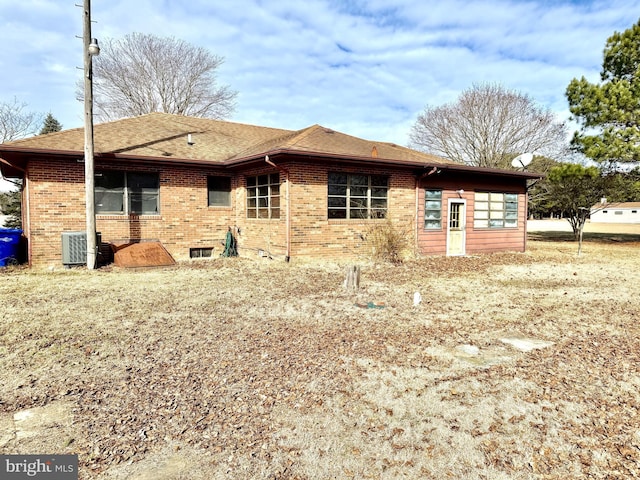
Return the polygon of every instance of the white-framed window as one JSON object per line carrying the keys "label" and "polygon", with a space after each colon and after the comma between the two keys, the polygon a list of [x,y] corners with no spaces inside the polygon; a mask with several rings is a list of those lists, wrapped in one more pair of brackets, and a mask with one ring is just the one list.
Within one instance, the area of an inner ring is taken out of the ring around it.
{"label": "white-framed window", "polygon": [[388,202],[388,187],[389,177],[385,175],[365,175],[329,172],[328,177],[328,219],[364,219],[385,218],[387,214]]}
{"label": "white-framed window", "polygon": [[95,212],[101,214],[121,214],[144,215],[155,215],[159,213],[159,174],[152,172],[136,172],[114,171],[105,170],[96,172],[94,189],[95,201]]}
{"label": "white-framed window", "polygon": [[476,192],[474,206],[474,228],[517,228],[518,224],[518,194],[512,193],[490,192]]}
{"label": "white-framed window", "polygon": [[425,192],[425,219],[424,228],[428,230],[440,230],[442,227],[442,190],[431,190],[427,189]]}
{"label": "white-framed window", "polygon": [[247,218],[270,219],[280,219],[280,181],[278,173],[248,177],[246,178],[247,186]]}

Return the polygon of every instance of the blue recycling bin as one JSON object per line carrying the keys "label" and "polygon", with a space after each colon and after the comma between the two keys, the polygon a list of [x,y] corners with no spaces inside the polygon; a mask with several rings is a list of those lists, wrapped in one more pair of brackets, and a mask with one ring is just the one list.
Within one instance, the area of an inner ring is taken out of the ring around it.
{"label": "blue recycling bin", "polygon": [[16,264],[18,260],[19,244],[23,231],[20,229],[6,229],[2,228],[0,231],[0,267],[4,267],[11,264]]}

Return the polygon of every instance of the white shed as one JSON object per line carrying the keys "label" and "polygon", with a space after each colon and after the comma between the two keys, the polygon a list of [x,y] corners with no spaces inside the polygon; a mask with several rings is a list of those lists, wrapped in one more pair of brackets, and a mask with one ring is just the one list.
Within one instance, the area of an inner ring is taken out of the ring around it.
{"label": "white shed", "polygon": [[591,214],[590,218],[592,223],[640,223],[640,202],[625,202],[623,203],[607,203],[594,205],[591,209]]}

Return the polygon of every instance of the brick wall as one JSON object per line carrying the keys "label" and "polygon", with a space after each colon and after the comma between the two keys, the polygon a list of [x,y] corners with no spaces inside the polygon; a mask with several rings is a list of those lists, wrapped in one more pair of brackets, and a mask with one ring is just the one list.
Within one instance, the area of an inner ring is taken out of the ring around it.
{"label": "brick wall", "polygon": [[[125,216],[121,215],[96,215],[96,225],[103,242],[159,239],[176,260],[188,260],[190,248],[214,247],[214,257],[219,254],[228,228],[232,228],[237,237],[240,255],[254,255],[261,251],[284,257],[287,253],[287,238],[289,234],[291,257],[319,257],[336,260],[370,255],[371,247],[365,239],[380,220],[348,220],[328,219],[327,180],[329,172],[363,173],[362,168],[312,163],[308,161],[289,161],[275,167],[266,163],[260,167],[234,174],[231,181],[231,207],[208,207],[206,178],[210,175],[232,175],[219,169],[200,167],[174,166],[153,167],[112,162],[108,164],[97,162],[96,170],[109,169],[158,172],[160,181],[160,210],[158,215]],[[476,177],[430,176],[421,180],[416,203],[416,180],[411,171],[383,168],[368,168],[366,174],[389,175],[388,218],[409,235],[409,244],[418,246],[418,254],[446,254],[446,234],[447,200],[458,196],[455,191],[463,187],[466,201],[467,253],[507,250],[524,251],[526,203],[523,180],[493,181],[477,188],[479,181]],[[31,263],[35,266],[61,266],[61,232],[85,230],[84,163],[67,160],[34,159],[29,164],[25,193],[28,209],[26,233],[29,237]],[[476,189],[519,192],[519,225],[517,229],[473,230],[473,193]],[[280,219],[247,219],[246,204],[246,177],[280,172]],[[424,188],[443,188],[443,228],[437,231],[425,231],[424,226]],[[287,208],[291,209],[291,221],[287,223]]]}
{"label": "brick wall", "polygon": [[82,231],[86,229],[85,216],[84,167],[83,163],[74,163],[51,159],[45,161],[32,160],[29,164],[25,192],[28,211],[27,221],[29,226],[25,231],[29,241],[30,263],[35,266],[61,265],[61,232],[66,231]]}
{"label": "brick wall", "polygon": [[[211,169],[182,167],[153,168],[112,163],[108,165],[97,163],[95,169],[111,169],[159,172],[160,186],[160,210],[158,215],[96,215],[96,228],[101,234],[102,242],[141,240],[160,240],[177,261],[189,258],[189,249],[195,247],[214,247],[214,255],[220,254],[227,229],[235,223],[235,199],[232,194],[231,207],[207,207],[207,175],[220,174]],[[31,264],[35,266],[61,266],[61,233],[67,231],[82,231],[86,229],[85,216],[84,163],[59,160],[32,160],[29,165],[26,193],[29,211],[29,240]],[[236,183],[232,178],[232,191]]]}
{"label": "brick wall", "polygon": [[[257,254],[260,250],[275,257],[285,257],[287,253],[287,229],[289,228],[291,258],[305,257],[338,259],[363,255],[368,256],[371,249],[363,239],[379,220],[329,220],[327,202],[327,180],[329,172],[363,173],[355,168],[331,167],[304,162],[287,162],[278,165],[279,169],[271,166],[246,171],[238,176],[235,195],[237,208],[235,226],[239,228],[238,245],[240,254]],[[252,176],[280,172],[280,219],[262,219],[246,218],[246,178]],[[368,169],[366,173],[389,175],[389,213],[392,220],[403,224],[413,232],[415,221],[415,179],[410,173],[399,173],[383,169]],[[287,208],[291,208],[291,222],[287,225]]]}
{"label": "brick wall", "polygon": [[[364,173],[361,169],[297,163],[291,167],[292,218],[292,256],[319,256],[338,260],[346,257],[369,256],[372,248],[365,240],[373,228],[383,220],[356,220],[328,219],[327,188],[328,172]],[[395,223],[413,232],[415,223],[415,178],[409,173],[404,173],[386,169],[373,168],[365,170],[368,175],[389,175],[388,206],[388,217]]]}

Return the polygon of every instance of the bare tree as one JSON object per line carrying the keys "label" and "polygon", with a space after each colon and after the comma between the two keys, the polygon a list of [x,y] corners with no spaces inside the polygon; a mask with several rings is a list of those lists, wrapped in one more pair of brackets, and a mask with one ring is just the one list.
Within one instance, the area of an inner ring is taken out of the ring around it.
{"label": "bare tree", "polygon": [[427,107],[418,117],[410,133],[410,145],[414,148],[445,157],[458,162],[479,167],[510,168],[510,162],[516,155],[527,152],[554,158],[558,158],[568,146],[567,130],[564,124],[556,121],[552,112],[536,105],[529,96],[508,90],[496,84],[476,85],[462,93],[456,103],[435,107]]}
{"label": "bare tree", "polygon": [[103,43],[100,56],[94,57],[94,106],[97,119],[106,120],[135,116],[152,112],[161,112],[211,118],[225,118],[234,111],[237,93],[227,86],[216,86],[216,71],[225,60],[201,47],[196,47],[184,41],[169,37],[159,37],[151,34],[133,33],[121,39],[106,39]]}
{"label": "bare tree", "polygon": [[16,98],[10,103],[4,102],[0,102],[0,143],[6,142],[33,135],[37,133],[42,116],[38,113],[26,111],[27,104],[20,102]]}

